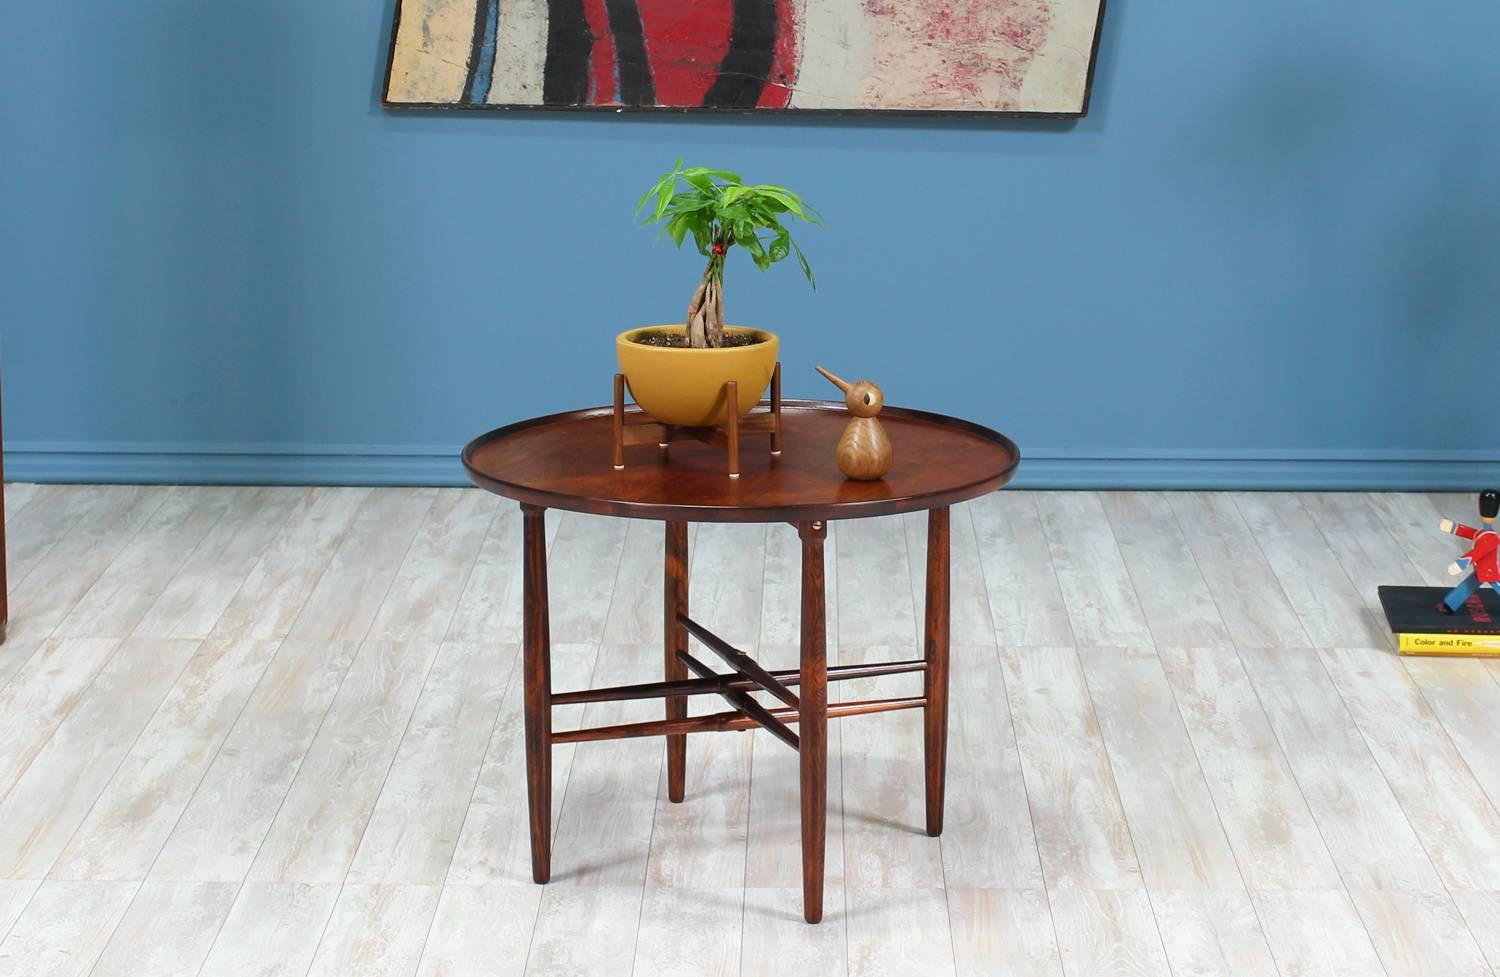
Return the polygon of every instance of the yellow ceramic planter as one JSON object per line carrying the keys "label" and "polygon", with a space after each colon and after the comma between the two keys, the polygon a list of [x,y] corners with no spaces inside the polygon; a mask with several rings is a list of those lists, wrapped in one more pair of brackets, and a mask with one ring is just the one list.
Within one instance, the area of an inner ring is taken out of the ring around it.
{"label": "yellow ceramic planter", "polygon": [[647,346],[634,339],[648,333],[684,333],[686,326],[678,324],[630,329],[617,337],[617,357],[635,402],[660,422],[686,426],[706,426],[721,423],[727,419],[725,383],[733,379],[737,384],[738,414],[745,415],[758,403],[770,382],[779,354],[779,339],[773,332],[726,325],[726,333],[753,334],[762,337],[763,342],[741,347],[696,349]]}

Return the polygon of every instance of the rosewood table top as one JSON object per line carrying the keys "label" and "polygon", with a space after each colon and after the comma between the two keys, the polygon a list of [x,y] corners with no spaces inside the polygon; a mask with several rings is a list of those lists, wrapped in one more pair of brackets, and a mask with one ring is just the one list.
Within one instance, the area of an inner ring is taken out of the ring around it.
{"label": "rosewood table top", "polygon": [[1009,438],[983,426],[938,414],[896,407],[885,407],[879,418],[894,448],[894,465],[883,480],[864,482],[846,480],[835,467],[835,446],[850,417],[842,402],[787,400],[782,407],[782,452],[773,456],[762,442],[749,442],[741,449],[741,476],[731,479],[724,471],[724,448],[691,441],[675,442],[666,450],[644,444],[627,449],[623,470],[612,467],[613,419],[611,407],[561,413],[508,425],[478,437],[465,448],[461,457],[471,480],[490,491],[534,506],[634,518],[705,522],[800,522],[874,516],[938,508],[980,496],[1009,482],[1019,462],[1020,451]]}

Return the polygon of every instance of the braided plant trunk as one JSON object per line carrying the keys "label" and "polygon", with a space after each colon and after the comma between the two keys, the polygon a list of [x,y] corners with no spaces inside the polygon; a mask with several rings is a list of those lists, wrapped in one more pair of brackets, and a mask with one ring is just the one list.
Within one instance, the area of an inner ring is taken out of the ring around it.
{"label": "braided plant trunk", "polygon": [[701,281],[694,293],[687,312],[687,333],[689,346],[695,348],[722,347],[724,329],[723,271],[726,245],[716,242]]}

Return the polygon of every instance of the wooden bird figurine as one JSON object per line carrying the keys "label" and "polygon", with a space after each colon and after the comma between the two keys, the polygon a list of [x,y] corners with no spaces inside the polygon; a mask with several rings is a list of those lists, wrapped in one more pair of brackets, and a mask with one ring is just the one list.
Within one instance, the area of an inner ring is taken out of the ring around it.
{"label": "wooden bird figurine", "polygon": [[818,365],[817,371],[845,393],[846,404],[853,417],[837,444],[836,461],[839,471],[849,478],[859,480],[877,480],[887,474],[891,467],[893,458],[892,446],[876,416],[883,407],[883,394],[880,388],[870,381],[862,380],[851,384]]}

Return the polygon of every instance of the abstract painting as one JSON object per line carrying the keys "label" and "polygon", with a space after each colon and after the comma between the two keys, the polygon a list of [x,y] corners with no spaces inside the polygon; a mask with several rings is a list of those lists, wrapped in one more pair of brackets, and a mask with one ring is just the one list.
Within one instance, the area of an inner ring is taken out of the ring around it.
{"label": "abstract painting", "polygon": [[944,112],[1071,117],[1086,115],[1104,0],[398,0],[384,95],[388,107],[517,108],[629,110]]}

